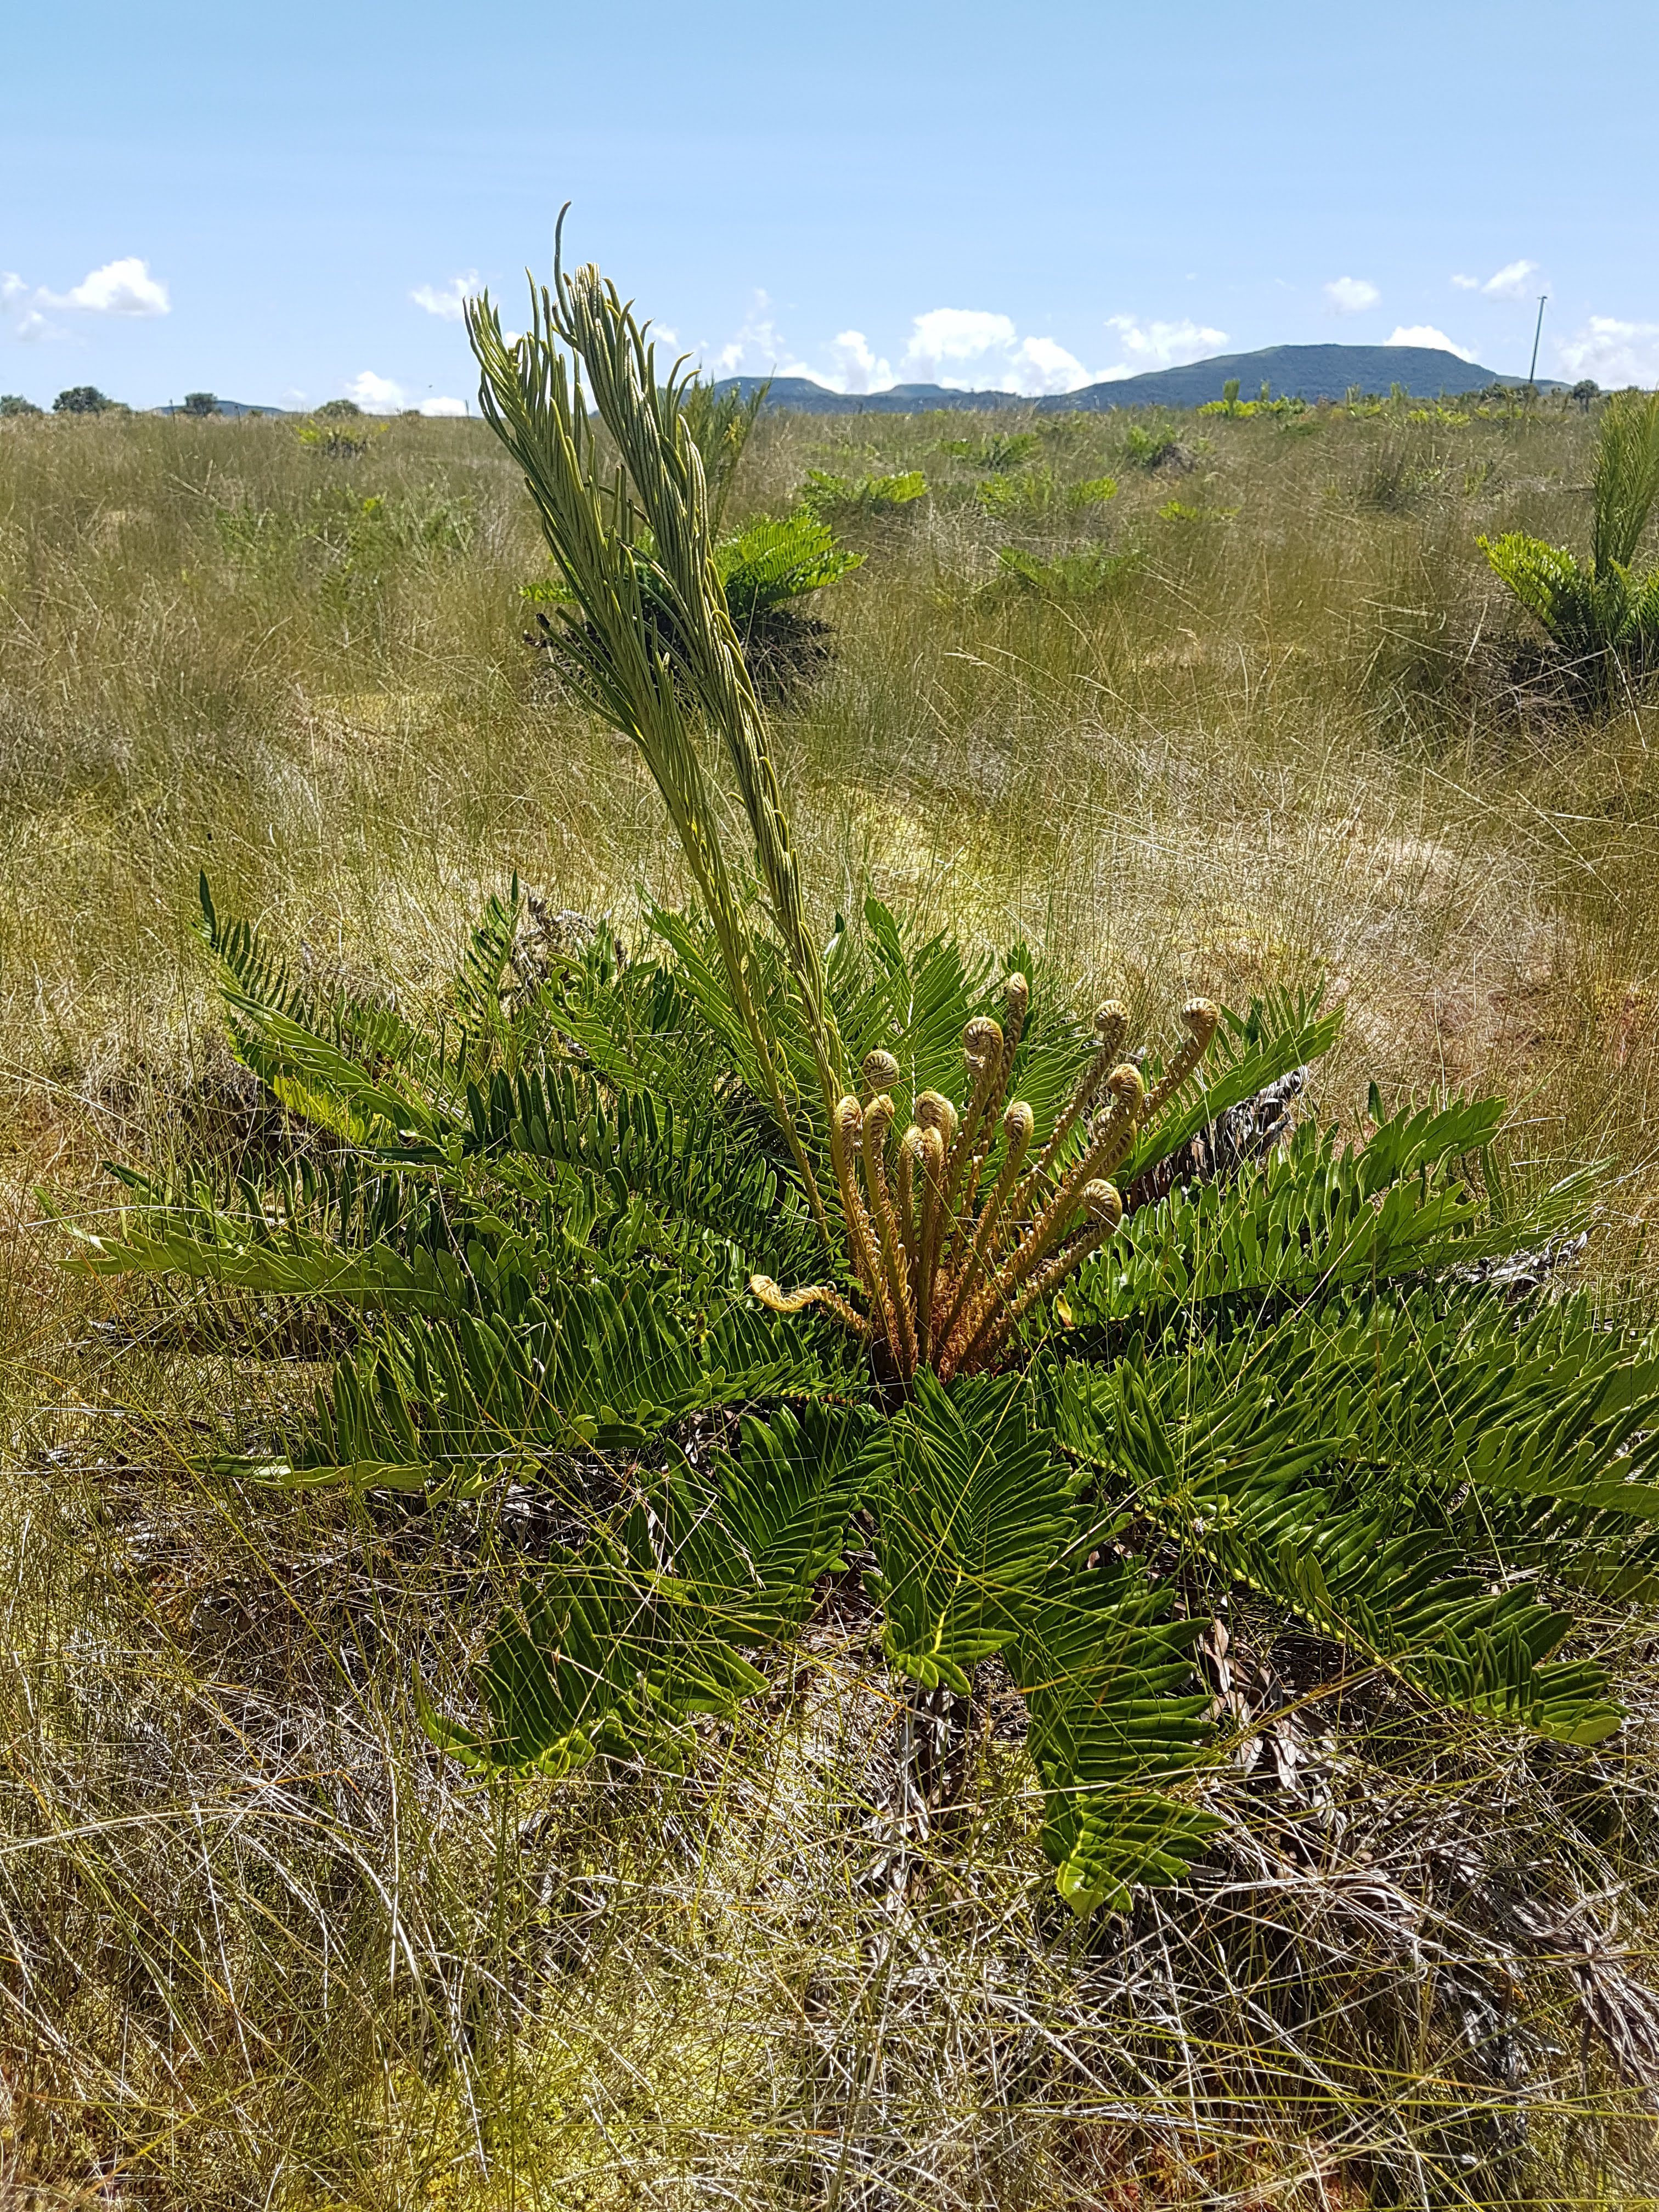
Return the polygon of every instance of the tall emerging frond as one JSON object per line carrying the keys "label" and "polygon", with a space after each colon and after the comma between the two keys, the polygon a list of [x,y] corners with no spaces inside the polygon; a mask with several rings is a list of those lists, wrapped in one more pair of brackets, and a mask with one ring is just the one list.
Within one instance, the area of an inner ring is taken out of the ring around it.
{"label": "tall emerging frond", "polygon": [[[510,346],[488,296],[468,304],[468,327],[482,372],[480,401],[487,419],[520,466],[574,606],[558,611],[568,660],[592,706],[636,744],[663,797],[717,939],[733,1004],[743,1018],[768,1096],[819,1218],[823,1205],[752,986],[754,941],[745,906],[720,843],[714,795],[699,751],[697,721],[708,720],[738,776],[775,922],[781,933],[815,1043],[822,1098],[837,1091],[839,1047],[823,1011],[821,969],[805,922],[787,823],[759,732],[761,714],[716,574],[701,459],[678,408],[679,379],[659,384],[654,349],[616,293],[591,266],[566,277],[561,265],[553,290],[532,295],[531,328]],[[623,465],[608,468],[564,347],[579,360]],[[677,648],[671,657],[646,615],[641,576],[648,568],[653,593],[672,612]],[[653,553],[643,563],[636,548],[648,530]]]}
{"label": "tall emerging frond", "polygon": [[1593,477],[1594,519],[1591,553],[1594,572],[1600,577],[1613,568],[1628,568],[1632,562],[1659,496],[1659,393],[1631,393],[1616,394],[1603,409]]}
{"label": "tall emerging frond", "polygon": [[1632,568],[1659,495],[1659,394],[1626,393],[1613,398],[1603,410],[1594,471],[1592,544],[1587,565],[1569,551],[1516,531],[1477,541],[1494,571],[1549,633],[1576,681],[1606,696],[1614,692],[1623,669],[1644,675],[1659,664],[1659,622],[1654,618],[1659,567],[1639,577]]}

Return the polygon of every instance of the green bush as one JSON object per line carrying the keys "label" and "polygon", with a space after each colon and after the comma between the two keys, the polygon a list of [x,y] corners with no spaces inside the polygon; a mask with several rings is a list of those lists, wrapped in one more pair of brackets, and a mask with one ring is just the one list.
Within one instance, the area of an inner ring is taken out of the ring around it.
{"label": "green bush", "polygon": [[1123,457],[1130,465],[1150,471],[1166,465],[1190,466],[1191,456],[1173,427],[1168,425],[1131,423],[1122,434],[1121,448]]}
{"label": "green bush", "polygon": [[1589,556],[1583,562],[1569,550],[1517,531],[1477,540],[1492,568],[1547,632],[1562,671],[1576,691],[1602,702],[1619,696],[1626,681],[1643,678],[1659,668],[1659,563],[1638,574],[1635,559],[1659,495],[1659,395],[1621,395],[1608,402],[1602,416],[1593,480],[1594,517]]}
{"label": "green bush", "polygon": [[58,393],[53,403],[54,413],[74,415],[100,413],[108,410],[115,404],[96,386],[87,385],[66,388]]}
{"label": "green bush", "polygon": [[950,439],[940,441],[939,452],[969,462],[976,468],[1000,476],[1022,467],[1035,455],[1042,442],[1036,432],[991,434],[979,440]]}
{"label": "green bush", "polygon": [[1043,468],[1018,476],[998,475],[990,477],[975,488],[975,500],[989,512],[1004,518],[1042,518],[1058,509],[1081,509],[1106,504],[1118,495],[1115,479],[1104,476],[1063,487],[1049,469]]}
{"label": "green bush", "polygon": [[801,495],[802,504],[823,520],[845,523],[858,520],[878,519],[896,514],[926,495],[928,488],[922,472],[913,471],[878,477],[847,477],[815,469],[809,471]]}
{"label": "green bush", "polygon": [[328,459],[361,458],[386,431],[386,424],[366,418],[356,404],[344,398],[326,402],[297,427],[296,436],[301,446]]}
{"label": "green bush", "polygon": [[715,546],[714,562],[733,623],[741,635],[793,599],[835,582],[863,562],[865,556],[837,546],[833,531],[813,514],[805,509],[780,520],[758,519],[738,535]]}
{"label": "green bush", "polygon": [[1060,600],[1082,600],[1099,597],[1133,573],[1142,559],[1138,549],[1113,553],[1099,548],[1045,558],[1016,547],[1000,548],[998,556],[1000,575],[1042,597]]}

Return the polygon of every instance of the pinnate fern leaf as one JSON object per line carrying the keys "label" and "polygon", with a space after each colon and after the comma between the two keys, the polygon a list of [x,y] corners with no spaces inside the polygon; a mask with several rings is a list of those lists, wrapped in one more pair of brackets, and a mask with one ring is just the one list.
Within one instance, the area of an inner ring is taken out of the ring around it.
{"label": "pinnate fern leaf", "polygon": [[[1058,1432],[1080,1455],[1131,1487],[1137,1505],[1190,1554],[1286,1607],[1362,1660],[1396,1674],[1439,1702],[1569,1741],[1597,1742],[1620,1723],[1599,1668],[1552,1658],[1571,1624],[1500,1559],[1478,1571],[1451,1509],[1469,1492],[1565,1499],[1568,1504],[1605,1510],[1609,1462],[1652,1412],[1651,1392],[1601,1377],[1588,1381],[1579,1410],[1600,1414],[1580,1455],[1551,1452],[1552,1416],[1539,1402],[1535,1364],[1479,1325],[1436,1333],[1431,1308],[1406,1315],[1370,1301],[1352,1312],[1125,1359],[1112,1370],[1068,1368],[1059,1395]],[[1436,1387],[1439,1373],[1486,1364],[1486,1387],[1452,1409]],[[1620,1485],[1633,1520],[1651,1518],[1659,1502],[1645,1484]],[[1460,1437],[1470,1449],[1462,1467],[1444,1457]]]}
{"label": "pinnate fern leaf", "polygon": [[1069,1534],[1068,1468],[1030,1419],[1028,1399],[1018,1379],[944,1386],[924,1370],[913,1402],[887,1426],[878,1447],[887,1456],[874,1477],[879,1571],[871,1585],[885,1609],[882,1645],[890,1662],[925,1686],[944,1684],[966,1694],[971,1668],[1003,1647],[1036,1600],[1048,1566]]}
{"label": "pinnate fern leaf", "polygon": [[501,1611],[474,1685],[489,1721],[477,1731],[444,1719],[425,1701],[422,1715],[433,1738],[479,1769],[561,1775],[602,1750],[678,1761],[691,1743],[688,1723],[696,1714],[728,1717],[766,1682],[744,1651],[773,1644],[800,1625],[819,1577],[842,1566],[845,1530],[864,1475],[861,1448],[869,1417],[857,1409],[812,1405],[742,1422],[738,1451],[719,1455],[711,1475],[683,1462],[624,1510],[616,1528],[598,1529],[581,1552],[563,1551]]}
{"label": "pinnate fern leaf", "polygon": [[1219,1825],[1213,1815],[1166,1792],[1206,1754],[1208,1698],[1190,1693],[1198,1622],[1169,1620],[1167,1595],[1152,1590],[1127,1563],[1108,1555],[1092,1565],[1080,1546],[1050,1571],[1007,1656],[1030,1715],[1028,1745],[1044,1790],[1043,1848],[1056,1869],[1059,1891],[1081,1916],[1100,1906],[1123,1910],[1132,1886],[1177,1881]]}

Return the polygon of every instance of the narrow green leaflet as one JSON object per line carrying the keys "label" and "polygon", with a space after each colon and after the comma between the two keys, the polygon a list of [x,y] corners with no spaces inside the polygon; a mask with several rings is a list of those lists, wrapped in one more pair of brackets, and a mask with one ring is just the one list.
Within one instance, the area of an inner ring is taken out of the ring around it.
{"label": "narrow green leaflet", "polygon": [[1225,1298],[1300,1297],[1506,1255],[1522,1244],[1579,1225],[1588,1212],[1595,1177],[1589,1170],[1567,1177],[1521,1215],[1494,1220],[1480,1192],[1455,1172],[1458,1161],[1490,1146],[1506,1115],[1501,1100],[1455,1101],[1443,1109],[1403,1115],[1380,1127],[1362,1151],[1344,1151],[1335,1131],[1305,1121],[1283,1150],[1227,1188],[1212,1182],[1182,1189],[1133,1216],[1121,1236],[1079,1277],[1070,1303],[1078,1321],[1103,1325]]}

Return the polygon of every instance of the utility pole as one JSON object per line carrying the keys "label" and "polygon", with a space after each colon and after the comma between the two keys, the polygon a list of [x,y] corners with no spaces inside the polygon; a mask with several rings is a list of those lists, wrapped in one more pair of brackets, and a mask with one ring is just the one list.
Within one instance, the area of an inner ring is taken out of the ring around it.
{"label": "utility pole", "polygon": [[1529,386],[1534,386],[1535,380],[1535,374],[1544,307],[1548,295],[1540,295],[1537,319],[1534,333],[1534,341],[1528,381]]}

